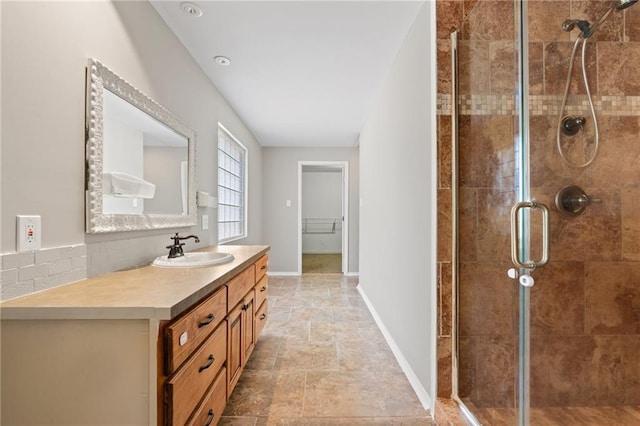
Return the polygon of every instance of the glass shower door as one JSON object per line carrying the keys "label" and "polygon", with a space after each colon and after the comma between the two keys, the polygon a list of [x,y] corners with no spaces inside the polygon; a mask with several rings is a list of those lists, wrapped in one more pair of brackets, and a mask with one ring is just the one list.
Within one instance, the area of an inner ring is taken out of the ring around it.
{"label": "glass shower door", "polygon": [[[459,20],[457,92],[452,124],[460,149],[454,149],[453,210],[457,227],[452,263],[455,313],[454,393],[482,424],[637,424],[640,417],[640,314],[640,168],[638,75],[627,72],[640,64],[640,10],[635,1],[592,1],[486,0],[477,2],[445,1],[437,19],[449,15]],[[573,47],[580,31],[599,22],[597,34],[592,31],[583,61],[579,53],[573,65],[574,79],[567,85]],[[576,135],[557,140],[557,128],[564,115],[580,125]],[[573,214],[562,214],[566,207],[557,197],[576,187],[582,188],[571,202]],[[593,106],[589,100],[583,76],[590,80]],[[599,149],[593,140],[599,131]],[[541,267],[551,254],[551,263]],[[544,202],[551,211],[538,207]]]}
{"label": "glass shower door", "polygon": [[[640,15],[640,2],[604,0],[585,2],[572,2],[523,1],[528,11],[528,76],[530,144],[530,195],[551,207],[551,263],[533,273],[536,283],[529,291],[530,380],[529,384],[531,424],[599,424],[632,425],[640,423],[640,288],[640,173],[640,148],[637,141],[640,131],[637,75],[627,71],[640,63],[640,46],[636,23]],[[558,126],[566,116],[582,123],[575,135],[557,134]],[[580,206],[555,205],[557,197],[567,193],[566,187],[578,187],[582,190],[569,196]],[[591,31],[586,46],[579,45],[572,64],[571,57],[580,33],[587,25]],[[534,220],[531,235],[531,249],[539,250],[538,223]],[[571,70],[573,79],[566,85]]]}
{"label": "glass shower door", "polygon": [[526,37],[525,2],[517,1],[510,2],[490,0],[476,3],[465,15],[457,45],[458,61],[457,103],[455,108],[458,149],[454,149],[454,200],[458,239],[454,255],[457,307],[457,387],[454,392],[481,424],[528,424],[529,342],[529,296],[534,274],[530,271],[544,264],[549,252],[542,249],[549,237],[542,238],[543,225],[548,218],[548,211],[530,197],[529,187],[528,106],[528,48]]}

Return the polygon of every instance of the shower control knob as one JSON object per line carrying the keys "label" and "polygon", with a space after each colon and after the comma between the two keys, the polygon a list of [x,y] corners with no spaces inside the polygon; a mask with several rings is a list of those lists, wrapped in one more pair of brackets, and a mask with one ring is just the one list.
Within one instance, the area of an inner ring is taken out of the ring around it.
{"label": "shower control knob", "polygon": [[507,272],[508,277],[512,279],[518,279],[518,273],[516,269],[514,268],[510,268]]}
{"label": "shower control knob", "polygon": [[522,286],[527,287],[532,287],[535,283],[534,278],[529,275],[521,275],[519,278],[519,282]]}

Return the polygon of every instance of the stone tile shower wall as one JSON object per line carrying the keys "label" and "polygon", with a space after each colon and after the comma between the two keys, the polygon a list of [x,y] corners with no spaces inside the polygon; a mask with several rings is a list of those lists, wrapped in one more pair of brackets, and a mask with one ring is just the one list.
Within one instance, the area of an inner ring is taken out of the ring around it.
{"label": "stone tile shower wall", "polygon": [[[536,284],[531,293],[531,406],[640,405],[640,298],[640,93],[640,52],[640,5],[612,15],[589,46],[587,71],[600,127],[600,150],[596,162],[584,169],[571,168],[563,164],[555,146],[555,134],[571,49],[576,35],[561,31],[561,23],[567,18],[596,20],[611,3],[607,1],[542,1],[528,1],[531,177],[531,196],[552,206],[556,191],[569,184],[579,184],[587,193],[604,201],[591,207],[579,218],[564,218],[552,207],[551,219],[552,241],[550,265],[535,272]],[[480,407],[513,407],[516,397],[518,288],[504,273],[510,267],[508,210],[514,201],[514,88],[513,1],[444,1],[438,0],[439,154],[439,221],[440,303],[438,352],[439,362],[439,396],[448,397],[451,393],[451,201],[450,31],[460,30],[460,226],[462,235],[460,259],[460,370],[460,394]],[[581,114],[590,119],[579,68],[576,62],[567,114]]]}

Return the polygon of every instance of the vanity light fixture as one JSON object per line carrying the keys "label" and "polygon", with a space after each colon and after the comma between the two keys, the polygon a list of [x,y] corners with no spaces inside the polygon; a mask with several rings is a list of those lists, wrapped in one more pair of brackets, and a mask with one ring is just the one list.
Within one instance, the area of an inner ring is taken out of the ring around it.
{"label": "vanity light fixture", "polygon": [[214,59],[217,64],[222,66],[226,66],[230,65],[231,62],[230,59],[224,56],[218,56],[214,57]]}
{"label": "vanity light fixture", "polygon": [[190,15],[194,17],[200,17],[204,14],[202,10],[199,6],[194,3],[188,2],[183,2],[181,3],[180,4],[180,9],[187,14]]}

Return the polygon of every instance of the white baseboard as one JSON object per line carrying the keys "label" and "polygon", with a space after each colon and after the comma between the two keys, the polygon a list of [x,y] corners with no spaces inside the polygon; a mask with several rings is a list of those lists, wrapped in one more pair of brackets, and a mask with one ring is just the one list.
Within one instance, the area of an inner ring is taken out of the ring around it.
{"label": "white baseboard", "polygon": [[429,410],[433,416],[434,401],[429,395],[425,388],[422,385],[408,362],[402,353],[400,349],[387,329],[368,298],[365,293],[361,285],[358,285],[357,288],[365,303],[373,317],[378,327],[382,333],[387,343],[392,351],[402,370],[409,381],[425,410]]}
{"label": "white baseboard", "polygon": [[317,254],[327,254],[338,255],[342,255],[342,253],[341,252],[331,251],[333,250],[327,251],[315,250],[313,251],[308,251],[310,252],[303,251],[302,253],[303,255],[308,254],[312,255]]}
{"label": "white baseboard", "polygon": [[[296,272],[285,272],[273,271],[269,271],[268,270],[267,275],[272,276],[299,276],[302,275]],[[345,274],[342,275],[349,277],[359,277],[359,272],[349,272]]]}
{"label": "white baseboard", "polygon": [[300,274],[296,272],[284,272],[272,271],[268,271],[267,274],[269,276],[300,276]]}

